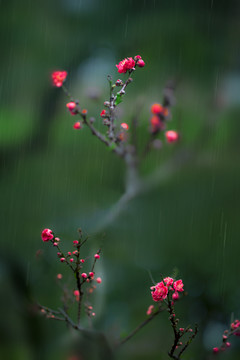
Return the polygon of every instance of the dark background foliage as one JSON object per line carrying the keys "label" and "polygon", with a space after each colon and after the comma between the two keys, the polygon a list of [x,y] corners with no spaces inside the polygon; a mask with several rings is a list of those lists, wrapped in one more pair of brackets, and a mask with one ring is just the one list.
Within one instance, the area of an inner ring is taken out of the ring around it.
{"label": "dark background foliage", "polygon": [[[157,282],[161,274],[169,275],[176,267],[189,295],[176,306],[183,326],[199,322],[200,332],[184,359],[210,359],[212,347],[220,344],[222,331],[228,324],[232,313],[239,318],[239,280],[238,271],[239,251],[240,178],[239,159],[240,61],[239,44],[240,26],[239,17],[240,3],[236,0],[150,1],[70,0],[33,2],[26,0],[2,0],[0,16],[1,40],[0,134],[1,202],[2,206],[0,276],[1,289],[0,356],[7,359],[67,359],[74,340],[81,349],[84,359],[110,358],[101,338],[96,339],[94,348],[89,338],[74,339],[63,323],[56,323],[38,316],[33,305],[36,300],[51,307],[59,307],[61,292],[55,281],[57,272],[62,272],[65,280],[70,280],[67,271],[57,260],[53,249],[42,243],[40,236],[43,227],[53,228],[69,249],[79,226],[90,234],[89,251],[93,251],[101,244],[103,255],[98,269],[103,279],[102,287],[96,292],[94,304],[96,311],[95,327],[104,330],[111,338],[130,331],[145,317],[145,312],[151,301],[149,288],[152,284],[149,271]],[[170,126],[181,131],[181,142],[176,146],[166,146],[159,152],[152,152],[141,166],[141,175],[146,175],[184,149],[191,155],[191,161],[177,169],[156,187],[132,200],[113,223],[98,233],[98,227],[108,210],[120,197],[124,190],[125,165],[92,136],[87,129],[73,132],[71,116],[65,108],[66,100],[61,90],[52,87],[49,76],[52,70],[65,69],[69,73],[67,85],[91,115],[98,117],[108,92],[106,77],[109,73],[118,78],[115,66],[123,57],[141,54],[146,62],[146,67],[137,73],[132,84],[128,87],[126,100],[120,105],[123,120],[129,123],[141,102],[140,128],[140,146],[144,144],[149,125],[150,106],[154,102],[160,102],[164,86],[170,78],[177,82],[176,95],[177,101]],[[166,359],[172,336],[166,313],[162,314],[117,353],[118,359]],[[222,358],[239,359],[239,343],[234,340],[232,346]],[[44,255],[35,256],[39,248]]]}

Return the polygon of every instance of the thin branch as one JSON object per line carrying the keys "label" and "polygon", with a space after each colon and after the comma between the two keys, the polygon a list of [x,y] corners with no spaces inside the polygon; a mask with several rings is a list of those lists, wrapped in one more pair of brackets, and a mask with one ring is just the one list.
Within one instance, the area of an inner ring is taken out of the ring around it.
{"label": "thin branch", "polygon": [[52,309],[48,307],[42,305],[38,303],[37,302],[37,307],[41,310],[43,310],[47,312],[48,313],[59,315],[60,313],[61,312]]}
{"label": "thin branch", "polygon": [[198,328],[196,324],[195,326],[195,330],[191,337],[188,340],[184,346],[181,350],[178,355],[178,359],[180,359],[180,357],[182,354],[187,348],[191,343],[196,336],[198,332]]}
{"label": "thin branch", "polygon": [[85,331],[85,329],[78,324],[75,324],[73,321],[63,309],[59,308],[59,311],[63,316],[65,320],[70,326],[76,330],[83,331]]}
{"label": "thin branch", "polygon": [[110,143],[103,134],[100,133],[91,123],[87,121],[86,116],[82,116],[84,124],[88,126],[92,133],[94,135],[100,139],[103,143],[109,147],[110,145]]}
{"label": "thin branch", "polygon": [[[94,258],[93,264],[92,265],[91,272],[95,271],[94,270],[97,259],[98,258]],[[97,254],[100,254],[101,253],[101,249],[100,248],[97,252]]]}
{"label": "thin branch", "polygon": [[64,92],[68,97],[70,99],[72,99],[72,95],[71,94],[65,86],[66,85],[62,84],[62,88]]}
{"label": "thin branch", "polygon": [[145,320],[139,325],[127,336],[119,341],[116,346],[118,347],[119,346],[123,345],[125,343],[135,335],[141,329],[145,326],[159,314],[159,313],[164,311],[165,309],[159,307],[158,309]]}
{"label": "thin branch", "polygon": [[[73,272],[75,272],[75,270],[72,265],[71,265],[67,259],[67,255],[66,257],[63,251],[62,251],[58,243],[57,243],[56,247],[62,255],[63,258],[64,256],[65,260],[64,262],[70,267]],[[53,239],[53,243],[55,242]]]}
{"label": "thin branch", "polygon": [[[114,205],[110,209],[103,218],[100,219],[95,228],[94,231],[97,232],[104,230],[108,226],[124,211],[128,203],[133,199],[140,194],[145,193],[151,190],[165,182],[169,178],[173,175],[184,165],[186,166],[191,161],[195,154],[191,154],[185,149],[181,150],[171,160],[167,160],[166,164],[161,164],[154,172],[149,175],[142,178],[138,178],[138,181],[133,183],[126,183],[126,191]],[[129,173],[132,169],[128,166],[126,172]],[[130,177],[126,176],[127,180],[129,181]],[[130,181],[133,181],[132,177]]]}

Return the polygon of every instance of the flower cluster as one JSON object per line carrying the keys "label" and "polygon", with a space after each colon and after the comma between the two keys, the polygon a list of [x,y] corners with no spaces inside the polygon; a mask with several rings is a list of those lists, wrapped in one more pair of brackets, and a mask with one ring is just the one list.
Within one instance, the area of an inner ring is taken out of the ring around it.
{"label": "flower cluster", "polygon": [[56,71],[52,73],[52,81],[54,86],[58,87],[62,87],[63,83],[65,80],[67,76],[67,72],[65,71]]}
{"label": "flower cluster", "polygon": [[157,304],[149,306],[146,313],[149,317],[149,320],[155,316],[158,312],[166,310],[169,314],[168,318],[170,322],[173,331],[174,339],[170,350],[168,353],[169,356],[174,359],[180,359],[181,356],[185,351],[196,336],[198,331],[198,328],[196,324],[194,330],[189,326],[185,327],[179,327],[179,318],[177,318],[175,310],[175,302],[179,297],[179,293],[184,292],[184,285],[182,279],[176,280],[174,278],[167,276],[162,281],[151,287],[152,292],[151,293],[153,301],[157,303]]}
{"label": "flower cluster", "polygon": [[224,351],[231,346],[231,342],[230,344],[229,339],[232,335],[239,336],[240,336],[240,320],[236,319],[235,321],[231,323],[230,329],[224,331],[223,335],[222,336],[222,345],[219,347],[214,347],[213,349],[213,353],[217,354],[218,353]]}
{"label": "flower cluster", "polygon": [[[71,100],[65,105],[72,116],[79,115],[82,119],[74,122],[73,127],[76,130],[82,129],[84,125],[88,127],[95,136],[113,151],[122,158],[127,159],[127,152],[134,148],[136,144],[134,144],[132,148],[127,146],[130,141],[136,140],[136,134],[133,133],[137,131],[137,120],[132,123],[133,127],[130,127],[126,122],[118,123],[115,109],[123,100],[127,87],[133,80],[131,75],[138,67],[142,68],[146,65],[140,54],[133,57],[128,57],[120,61],[116,66],[120,74],[128,73],[127,80],[117,79],[114,83],[111,76],[107,76],[110,87],[110,98],[103,102],[105,108],[101,110],[100,115],[102,119],[102,124],[107,128],[104,134],[94,126],[96,120],[92,117],[88,118],[86,109],[80,109],[79,101],[74,99],[66,88],[62,85],[67,75],[67,71],[56,71],[52,74],[53,84],[58,87],[62,87],[64,91]],[[155,103],[151,106],[150,130],[149,139],[141,155],[135,150],[135,157],[143,158],[151,148],[160,149],[162,146],[162,141],[154,137],[165,130],[165,138],[168,143],[175,143],[179,138],[179,134],[174,130],[170,130],[166,131],[166,126],[167,122],[170,118],[170,107],[174,104],[173,87],[169,85],[164,89],[163,104]],[[129,129],[132,134],[127,134]],[[135,163],[138,163],[139,159],[136,159]]]}
{"label": "flower cluster", "polygon": [[231,322],[231,329],[233,333],[233,335],[238,336],[240,336],[240,320],[236,319],[232,324]]}
{"label": "flower cluster", "polygon": [[174,279],[170,277],[166,277],[160,282],[150,288],[152,290],[151,293],[153,300],[153,301],[157,302],[162,301],[167,298],[168,294],[172,294],[172,300],[177,300],[179,297],[179,292],[183,292],[184,291],[183,287],[184,285],[182,281],[183,280],[178,280],[174,281]]}
{"label": "flower cluster", "polygon": [[[125,130],[128,130],[128,124],[122,123],[120,127],[121,131],[115,134],[116,124],[114,123],[115,119],[114,110],[119,103],[122,102],[122,97],[125,93],[125,90],[128,84],[132,83],[132,78],[129,77],[125,82],[119,79],[113,84],[110,76],[108,76],[108,80],[110,84],[111,95],[109,101],[104,101],[104,106],[108,108],[101,111],[100,115],[103,119],[103,125],[106,125],[108,128],[107,134],[109,138],[109,143],[106,139],[104,135],[94,128],[93,124],[95,120],[94,118],[90,118],[87,122],[87,110],[80,108],[78,100],[74,100],[71,95],[65,87],[63,87],[63,82],[65,81],[67,75],[67,71],[56,71],[52,73],[52,77],[53,85],[57,87],[62,87],[64,91],[71,100],[65,105],[69,111],[71,115],[81,115],[83,122],[78,121],[73,124],[73,129],[81,129],[84,124],[88,126],[94,135],[95,135],[103,142],[107,145],[112,147],[112,143],[117,143],[125,141],[127,138]],[[137,65],[140,68],[145,66],[145,63],[140,55],[136,55],[134,58],[130,57],[123,59],[125,60],[120,61],[118,65],[116,65],[119,73],[124,73],[128,72],[129,76],[135,69]],[[114,87],[120,87],[119,91],[114,94]]]}
{"label": "flower cluster", "polygon": [[[81,231],[79,231],[80,235],[79,240],[73,240],[73,245],[74,249],[70,251],[64,253],[60,248],[60,238],[56,237],[51,229],[47,228],[43,230],[41,235],[43,242],[51,242],[53,246],[57,249],[57,256],[61,263],[65,263],[70,267],[73,272],[76,279],[76,286],[77,288],[73,290],[73,294],[75,299],[79,304],[79,312],[78,316],[80,320],[81,304],[83,297],[84,293],[91,294],[96,288],[96,284],[101,284],[102,281],[101,277],[95,277],[95,267],[96,263],[100,258],[100,250],[96,253],[94,255],[92,259],[92,265],[89,271],[83,271],[83,268],[87,259],[85,259],[80,256],[81,250],[82,245],[86,242],[87,238],[83,240]],[[89,312],[91,306],[86,302],[85,305],[85,309],[87,314],[92,316],[96,315],[92,312]],[[62,274],[57,274],[57,280],[62,280]],[[88,288],[83,292],[82,288],[86,285],[88,283]],[[47,309],[44,307],[45,311]]]}
{"label": "flower cluster", "polygon": [[135,70],[136,65],[140,67],[144,67],[145,66],[145,62],[143,60],[140,55],[136,55],[134,58],[134,59],[131,57],[126,58],[119,62],[120,63],[116,65],[117,68],[119,73],[125,73],[128,71],[130,73]]}

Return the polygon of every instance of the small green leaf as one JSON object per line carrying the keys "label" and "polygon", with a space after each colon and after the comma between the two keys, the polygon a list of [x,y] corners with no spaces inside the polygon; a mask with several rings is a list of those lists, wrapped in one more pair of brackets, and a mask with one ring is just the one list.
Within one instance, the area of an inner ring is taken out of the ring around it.
{"label": "small green leaf", "polygon": [[117,94],[116,97],[115,105],[117,106],[119,104],[123,101],[122,98],[123,97],[119,94]]}

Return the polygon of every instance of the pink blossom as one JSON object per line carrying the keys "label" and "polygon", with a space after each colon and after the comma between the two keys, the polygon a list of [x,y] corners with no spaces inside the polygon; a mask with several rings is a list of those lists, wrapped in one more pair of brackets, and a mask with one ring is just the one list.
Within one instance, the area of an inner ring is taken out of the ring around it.
{"label": "pink blossom", "polygon": [[100,255],[99,254],[95,254],[94,257],[95,259],[99,259],[100,257]]}
{"label": "pink blossom", "polygon": [[179,136],[177,132],[173,130],[170,130],[165,133],[166,139],[168,143],[175,142],[178,140]]}
{"label": "pink blossom", "polygon": [[99,278],[96,278],[96,282],[100,284],[102,281],[101,277],[97,277]]}
{"label": "pink blossom", "polygon": [[160,118],[159,116],[155,115],[153,115],[150,120],[151,125],[151,129],[152,133],[156,133],[160,130],[163,130],[165,128],[165,124],[163,122]]}
{"label": "pink blossom", "polygon": [[76,301],[79,301],[80,299],[80,294],[79,290],[74,290],[74,292],[73,293],[76,298]]}
{"label": "pink blossom", "polygon": [[67,72],[65,71],[56,71],[52,73],[51,78],[52,76],[53,85],[57,87],[61,87],[67,76]]}
{"label": "pink blossom", "polygon": [[167,297],[168,291],[168,287],[163,284],[165,283],[161,282],[154,287],[154,291],[151,292],[152,296],[152,297],[155,302],[162,301]]}
{"label": "pink blossom", "polygon": [[59,259],[61,260],[59,261],[64,262],[65,260],[65,258],[63,257]]}
{"label": "pink blossom", "polygon": [[129,129],[129,125],[126,123],[121,123],[121,127],[125,130],[128,130]]}
{"label": "pink blossom", "polygon": [[87,278],[87,274],[86,273],[82,273],[81,276],[83,278]]}
{"label": "pink blossom", "polygon": [[142,67],[146,66],[145,65],[145,63],[141,58],[139,61],[138,59],[137,66]]}
{"label": "pink blossom", "polygon": [[61,280],[62,278],[62,274],[60,273],[58,274],[57,275],[57,279]]}
{"label": "pink blossom", "polygon": [[102,110],[100,114],[101,117],[105,117],[106,115],[106,110]]}
{"label": "pink blossom", "polygon": [[76,106],[76,103],[72,101],[68,103],[67,102],[66,107],[70,110],[68,111],[73,111]]}
{"label": "pink blossom", "polygon": [[167,286],[171,286],[173,283],[173,278],[169,277],[165,277],[167,278],[164,278],[165,285]]}
{"label": "pink blossom", "polygon": [[94,272],[89,272],[89,275],[92,279],[94,276]]}
{"label": "pink blossom", "polygon": [[53,239],[54,237],[53,232],[52,234],[52,230],[48,229],[44,229],[42,232],[42,239],[44,242],[48,242],[48,241]]}
{"label": "pink blossom", "polygon": [[172,299],[174,300],[178,300],[179,299],[179,295],[178,292],[174,292],[172,295]]}
{"label": "pink blossom", "polygon": [[73,128],[77,130],[82,128],[81,123],[79,122],[75,122],[73,126]]}
{"label": "pink blossom", "polygon": [[151,112],[156,115],[158,115],[162,113],[163,111],[163,107],[162,105],[158,103],[154,103],[151,107]]}
{"label": "pink blossom", "polygon": [[218,353],[219,352],[219,348],[218,347],[214,347],[213,350],[214,353]]}
{"label": "pink blossom", "polygon": [[152,315],[151,314],[154,308],[154,305],[150,305],[147,310],[146,314],[148,315]]}
{"label": "pink blossom", "polygon": [[86,261],[84,259],[80,259],[80,262],[83,263]]}
{"label": "pink blossom", "polygon": [[184,285],[181,279],[176,281],[175,281],[173,285],[173,286],[176,292],[177,291],[182,292],[184,291],[183,287]]}
{"label": "pink blossom", "polygon": [[78,240],[74,240],[73,243],[75,245],[79,244],[79,241]]}
{"label": "pink blossom", "polygon": [[66,106],[72,115],[77,115],[78,112],[76,108],[76,103],[72,101],[72,102],[67,103]]}
{"label": "pink blossom", "polygon": [[118,68],[118,72],[121,73],[125,73],[129,70],[130,70],[134,69],[135,65],[135,62],[131,56],[130,58],[126,58],[119,62],[120,63],[115,66]]}
{"label": "pink blossom", "polygon": [[73,260],[75,259],[71,258],[68,260],[72,263],[75,261]]}
{"label": "pink blossom", "polygon": [[236,328],[240,327],[240,322],[237,318],[231,325],[232,330],[233,329],[238,329]]}

